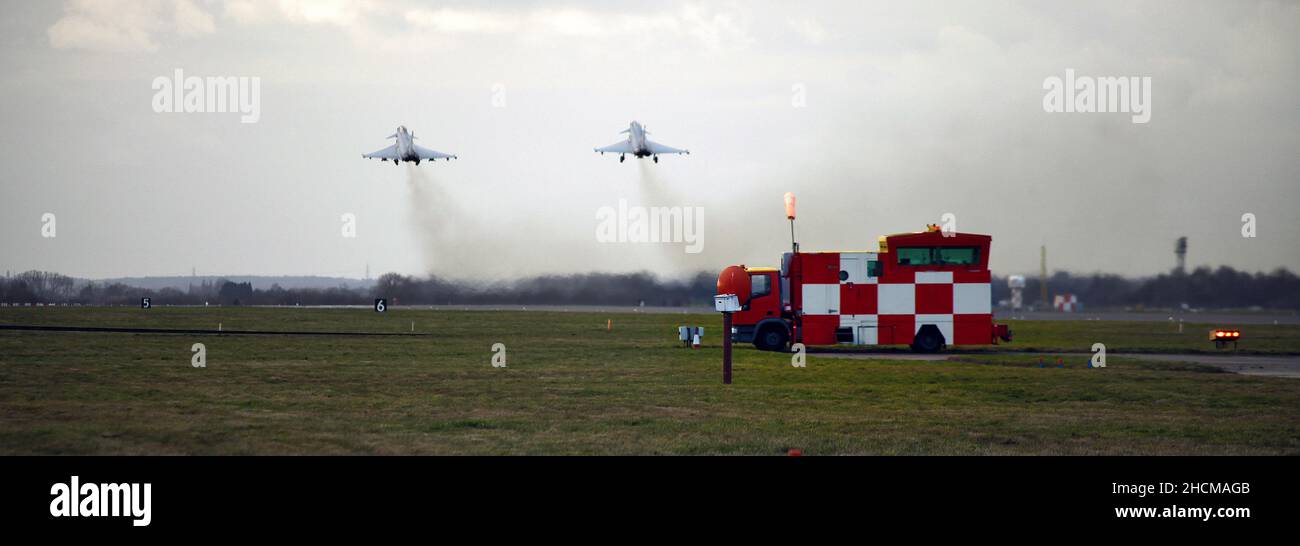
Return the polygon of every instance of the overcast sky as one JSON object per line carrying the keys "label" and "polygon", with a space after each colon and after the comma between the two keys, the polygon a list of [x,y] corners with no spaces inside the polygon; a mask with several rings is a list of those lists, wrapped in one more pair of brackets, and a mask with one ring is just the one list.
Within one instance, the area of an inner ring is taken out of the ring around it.
{"label": "overcast sky", "polygon": [[[994,273],[1036,273],[1041,245],[1047,245],[1052,270],[1150,275],[1171,269],[1176,237],[1189,237],[1189,266],[1228,264],[1249,270],[1300,269],[1300,137],[1300,5],[1294,2],[799,2],[413,2],[395,1],[74,0],[62,2],[4,1],[0,30],[0,265],[7,270],[45,269],[83,277],[200,274],[328,275],[361,277],[365,272],[507,277],[552,272],[649,270],[668,275],[736,263],[774,266],[790,241],[780,198],[792,190],[799,199],[798,234],[804,250],[870,249],[881,234],[918,230],[952,212],[961,231],[991,234]],[[599,243],[595,236],[597,211],[622,199],[632,204],[704,207],[704,252],[687,256],[681,246]],[[247,125],[231,113],[155,113],[152,81],[179,68],[189,75],[260,77],[260,120]],[[1064,76],[1067,68],[1083,76],[1151,77],[1151,120],[1137,125],[1124,113],[1046,113],[1043,79]],[[595,155],[591,148],[614,143],[633,118],[649,126],[652,139],[693,152],[655,164]],[[461,156],[453,163],[423,164],[415,171],[359,157],[384,147],[398,124],[413,128],[423,146]],[[1257,217],[1257,238],[1240,236],[1245,212]],[[342,237],[341,215],[355,214],[357,237]],[[42,237],[44,213],[55,214],[56,237]]]}

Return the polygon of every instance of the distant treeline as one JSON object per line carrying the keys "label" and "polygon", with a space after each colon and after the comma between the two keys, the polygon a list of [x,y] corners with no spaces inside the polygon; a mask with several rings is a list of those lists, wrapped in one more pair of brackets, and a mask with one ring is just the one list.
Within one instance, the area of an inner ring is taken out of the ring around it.
{"label": "distant treeline", "polygon": [[330,288],[307,288],[285,289],[276,284],[265,290],[255,290],[250,282],[237,283],[225,280],[205,281],[190,285],[186,290],[173,288],[147,289],[116,282],[105,283],[79,280],[55,273],[36,271],[30,271],[0,280],[0,303],[68,303],[90,305],[138,305],[142,297],[149,297],[155,305],[329,305],[370,304],[372,290],[340,287]]}
{"label": "distant treeline", "polygon": [[286,289],[274,284],[269,289],[255,289],[251,283],[220,280],[190,285],[186,290],[172,288],[146,289],[115,282],[101,283],[82,281],[55,273],[30,271],[0,280],[0,303],[78,303],[86,305],[138,305],[142,297],[149,297],[154,305],[368,305],[377,297],[389,298],[391,304],[508,304],[635,305],[640,304],[666,306],[711,305],[716,283],[716,274],[701,272],[686,280],[663,280],[649,273],[612,274],[598,273],[540,276],[511,281],[484,283],[445,280],[437,277],[420,278],[391,273],[381,276],[372,288],[304,288]]}
{"label": "distant treeline", "polygon": [[[152,290],[115,283],[85,282],[55,273],[31,271],[0,280],[0,303],[78,303],[88,305],[138,305],[141,297],[150,297],[155,305],[370,305],[375,297],[387,297],[392,304],[479,304],[638,305],[665,306],[710,305],[715,289],[716,273],[701,272],[684,280],[666,280],[646,272],[623,274],[597,273],[540,276],[510,281],[484,283],[406,276],[392,273],[381,276],[373,288],[281,288],[255,289],[250,283],[221,280],[190,285],[187,290],[168,288]],[[1213,269],[1207,267],[1137,279],[1102,273],[1083,275],[1059,272],[1048,278],[1049,299],[1056,294],[1073,294],[1089,308],[1151,307],[1244,308],[1300,309],[1300,277],[1284,268],[1270,273],[1246,273],[1225,266]],[[1024,304],[1040,306],[1040,279],[1028,277],[1024,294]],[[993,294],[994,303],[1011,298],[1005,277],[994,277]]]}
{"label": "distant treeline", "polygon": [[[1227,266],[1215,268],[1199,267],[1190,272],[1175,271],[1153,277],[1132,279],[1112,274],[1097,273],[1082,275],[1059,272],[1048,278],[1049,299],[1056,294],[1073,294],[1088,308],[1115,308],[1140,306],[1162,308],[1178,307],[1184,304],[1196,308],[1243,308],[1300,309],[1300,277],[1286,269],[1278,269],[1270,273],[1239,271]],[[1027,278],[1023,296],[1025,304],[1040,306],[1040,278]],[[993,279],[994,302],[1011,298],[1005,277]]]}
{"label": "distant treeline", "polygon": [[623,274],[594,273],[538,276],[514,281],[491,283],[466,283],[435,278],[421,279],[389,273],[380,277],[374,290],[401,303],[436,304],[521,304],[636,305],[642,302],[651,306],[667,306],[712,305],[712,297],[716,291],[717,274],[701,272],[685,280],[664,280],[646,272]]}

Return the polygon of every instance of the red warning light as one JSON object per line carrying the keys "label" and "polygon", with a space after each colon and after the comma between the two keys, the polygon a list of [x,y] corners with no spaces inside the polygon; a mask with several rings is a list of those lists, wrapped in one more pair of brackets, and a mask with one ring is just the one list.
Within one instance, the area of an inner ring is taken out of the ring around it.
{"label": "red warning light", "polygon": [[1228,343],[1232,343],[1235,349],[1237,346],[1237,342],[1241,335],[1240,330],[1232,329],[1214,329],[1209,332],[1209,339],[1215,343],[1216,348],[1224,348]]}

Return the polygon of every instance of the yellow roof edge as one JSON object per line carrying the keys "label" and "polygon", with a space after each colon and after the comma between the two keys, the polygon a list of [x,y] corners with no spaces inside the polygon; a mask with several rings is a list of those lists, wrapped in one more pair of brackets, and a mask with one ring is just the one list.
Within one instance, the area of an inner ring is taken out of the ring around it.
{"label": "yellow roof edge", "polygon": [[856,249],[854,250],[834,250],[812,251],[806,252],[800,251],[801,254],[812,254],[835,253],[839,254],[850,253],[881,253],[877,250],[868,250]]}

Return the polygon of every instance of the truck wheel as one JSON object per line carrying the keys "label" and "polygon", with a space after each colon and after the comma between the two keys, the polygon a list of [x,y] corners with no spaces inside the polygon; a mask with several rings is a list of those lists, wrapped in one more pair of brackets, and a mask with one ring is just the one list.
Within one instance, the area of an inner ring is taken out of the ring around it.
{"label": "truck wheel", "polygon": [[924,326],[917,334],[911,347],[914,351],[924,353],[933,353],[939,351],[945,343],[942,336],[933,326]]}
{"label": "truck wheel", "polygon": [[760,331],[755,337],[754,344],[759,350],[772,351],[779,351],[784,350],[787,342],[787,335],[783,329],[775,327],[767,327]]}

